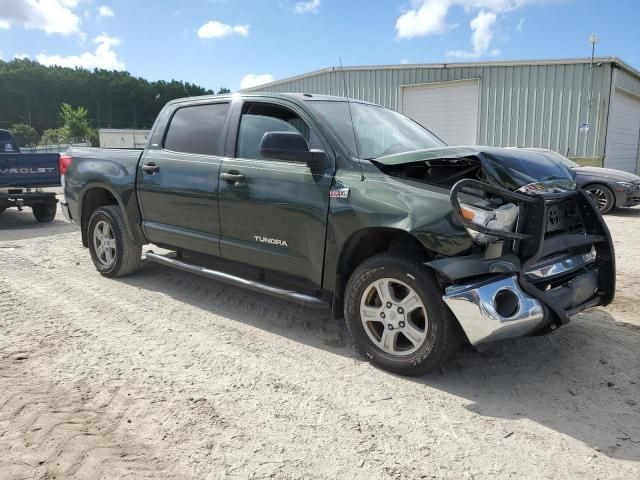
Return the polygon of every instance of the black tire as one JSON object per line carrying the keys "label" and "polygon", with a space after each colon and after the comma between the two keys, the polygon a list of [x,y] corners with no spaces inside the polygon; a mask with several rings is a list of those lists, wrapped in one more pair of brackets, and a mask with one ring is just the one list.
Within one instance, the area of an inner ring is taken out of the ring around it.
{"label": "black tire", "polygon": [[[348,328],[354,340],[357,349],[362,353],[375,365],[395,373],[412,376],[421,375],[442,365],[453,356],[460,347],[464,337],[459,324],[443,301],[441,289],[433,273],[414,257],[387,253],[382,253],[369,258],[356,268],[348,281],[345,294],[344,314]],[[428,321],[424,322],[425,339],[415,352],[402,356],[387,353],[372,341],[360,317],[361,301],[374,282],[382,279],[395,279],[413,289],[422,302]]]}
{"label": "black tire", "polygon": [[6,207],[0,207],[0,216],[6,209]]}
{"label": "black tire", "polygon": [[[89,220],[87,235],[91,257],[96,268],[103,276],[110,277],[118,277],[128,275],[134,272],[138,269],[141,262],[141,246],[136,244],[130,240],[127,234],[125,222],[120,207],[113,205],[97,208]],[[105,263],[99,256],[95,239],[94,238],[95,230],[98,225],[102,227],[104,223],[108,224],[112,232],[115,242],[115,252],[112,263]]]}
{"label": "black tire", "polygon": [[610,212],[615,206],[615,197],[611,189],[605,185],[601,184],[592,184],[584,187],[584,190],[590,193],[601,214],[603,215]]}
{"label": "black tire", "polygon": [[48,202],[50,203],[45,203],[33,205],[32,210],[34,216],[38,222],[44,223],[48,223],[53,221],[56,215],[57,207],[56,202]]}

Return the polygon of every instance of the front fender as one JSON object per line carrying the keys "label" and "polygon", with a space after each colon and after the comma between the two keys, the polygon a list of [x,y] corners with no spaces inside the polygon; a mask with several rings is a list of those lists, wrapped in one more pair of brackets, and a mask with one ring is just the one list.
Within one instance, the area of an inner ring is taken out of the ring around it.
{"label": "front fender", "polygon": [[472,240],[454,216],[449,197],[448,189],[408,180],[399,180],[381,173],[369,173],[363,181],[360,176],[345,174],[336,176],[333,188],[346,188],[349,192],[348,198],[331,198],[327,234],[323,288],[330,291],[335,289],[336,274],[343,249],[353,235],[360,231],[372,228],[387,228],[406,232],[416,238],[427,250],[436,255],[453,256],[469,250],[473,244]]}

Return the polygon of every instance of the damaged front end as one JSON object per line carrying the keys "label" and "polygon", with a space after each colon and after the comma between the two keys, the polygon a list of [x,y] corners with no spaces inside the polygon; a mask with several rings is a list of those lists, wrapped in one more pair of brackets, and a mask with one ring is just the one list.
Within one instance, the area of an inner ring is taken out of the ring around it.
{"label": "damaged front end", "polygon": [[[610,233],[589,194],[575,188],[573,175],[566,167],[536,152],[475,147],[428,151],[426,166],[441,165],[451,171],[440,180],[452,182],[450,196],[454,217],[467,231],[479,248],[471,255],[440,258],[427,263],[438,275],[445,287],[444,300],[459,321],[471,344],[476,345],[506,338],[546,332],[569,322],[570,317],[583,310],[598,305],[606,306],[614,299],[615,283],[615,258]],[[416,171],[420,162],[403,163],[396,158],[390,162],[391,168]],[[462,169],[461,162],[468,162]]]}

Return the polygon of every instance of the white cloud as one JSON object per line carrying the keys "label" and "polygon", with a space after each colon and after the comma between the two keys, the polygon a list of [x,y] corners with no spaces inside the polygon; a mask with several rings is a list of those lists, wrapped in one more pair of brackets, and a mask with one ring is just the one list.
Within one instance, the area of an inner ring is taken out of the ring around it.
{"label": "white cloud", "polygon": [[242,78],[240,86],[242,90],[243,89],[249,88],[272,82],[274,79],[271,74],[247,74]]}
{"label": "white cloud", "polygon": [[98,15],[101,17],[112,17],[115,15],[114,12],[111,7],[110,7],[106,5],[103,5],[98,8]]}
{"label": "white cloud", "polygon": [[66,35],[74,33],[80,33],[80,18],[72,11],[78,5],[78,0],[0,0],[0,28],[10,28],[15,25],[22,26],[28,29],[37,29],[42,30],[49,34],[59,34]]}
{"label": "white cloud", "polygon": [[318,13],[321,5],[321,0],[309,0],[307,1],[300,1],[295,4],[293,9],[295,13],[303,14],[314,13],[312,14]]}
{"label": "white cloud", "polygon": [[[500,54],[499,50],[490,48],[498,15],[502,15],[529,4],[537,4],[553,2],[558,0],[412,0],[412,7],[397,18],[395,27],[397,38],[409,38],[446,33],[459,25],[447,22],[447,17],[452,7],[461,7],[465,14],[477,14],[470,22],[472,32],[471,39],[472,47],[471,51],[461,50],[451,50],[447,52],[448,55],[461,58],[477,58],[486,54],[494,56]],[[524,18],[522,18],[516,28],[519,32],[522,28]]]}
{"label": "white cloud", "polygon": [[516,26],[516,31],[518,32],[522,32],[524,23],[525,23],[525,19],[523,16],[519,21],[517,25]]}
{"label": "white cloud", "polygon": [[15,53],[14,58],[19,60],[28,59],[30,58],[30,55],[23,53],[21,54],[16,54]]}
{"label": "white cloud", "polygon": [[117,53],[113,51],[113,47],[120,45],[121,41],[117,38],[102,34],[93,40],[97,45],[95,53],[87,52],[77,55],[66,56],[41,54],[36,55],[36,60],[40,63],[48,66],[55,65],[72,68],[79,67],[90,69],[97,68],[111,70],[124,70],[125,64],[118,58]]}
{"label": "white cloud", "polygon": [[[496,14],[491,12],[481,11],[476,17],[471,20],[470,25],[472,32],[471,40],[472,46],[472,51],[458,50],[453,50],[447,51],[447,55],[459,58],[478,58],[487,53],[493,36],[493,27],[497,18]],[[500,52],[493,49],[490,53],[495,56]]]}
{"label": "white cloud", "polygon": [[197,33],[199,37],[204,39],[219,38],[235,34],[242,36],[248,36],[250,25],[234,25],[234,26],[215,21],[209,21],[200,27]]}
{"label": "white cloud", "polygon": [[398,38],[409,38],[433,34],[440,34],[455,28],[456,25],[446,23],[446,17],[450,4],[450,0],[425,0],[418,8],[410,10],[401,15],[396,21],[396,30]]}

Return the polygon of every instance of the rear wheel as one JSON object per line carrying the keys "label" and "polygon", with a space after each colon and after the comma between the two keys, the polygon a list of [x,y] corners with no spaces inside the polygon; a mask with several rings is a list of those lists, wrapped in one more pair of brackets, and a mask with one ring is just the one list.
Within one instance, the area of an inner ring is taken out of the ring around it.
{"label": "rear wheel", "polygon": [[120,207],[111,205],[98,208],[91,216],[88,227],[89,248],[94,265],[101,274],[108,277],[117,277],[130,274],[137,270],[141,261],[141,246],[132,242],[127,235],[126,228]]}
{"label": "rear wheel", "polygon": [[406,375],[420,375],[445,363],[460,347],[462,339],[459,325],[442,300],[440,288],[432,272],[410,257],[383,253],[370,258],[361,264],[352,275],[347,286],[345,302],[345,319],[358,349],[376,365],[387,370]]}
{"label": "rear wheel", "polygon": [[45,223],[52,222],[56,216],[57,206],[56,202],[49,202],[47,203],[37,204],[32,207],[33,214],[38,222]]}
{"label": "rear wheel", "polygon": [[612,210],[615,204],[615,198],[613,193],[610,188],[604,185],[594,184],[585,187],[585,189],[592,197],[601,214],[605,214]]}

